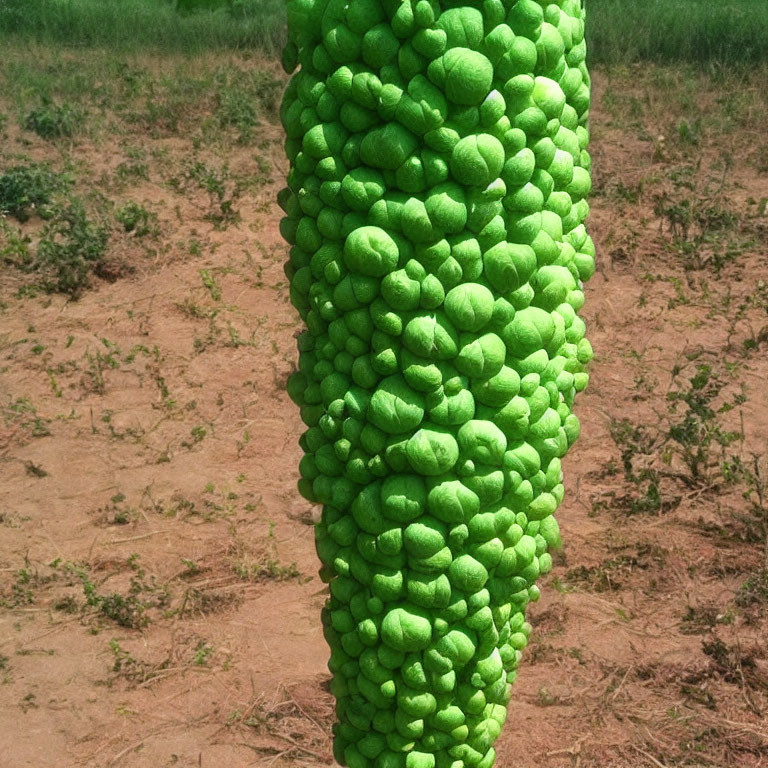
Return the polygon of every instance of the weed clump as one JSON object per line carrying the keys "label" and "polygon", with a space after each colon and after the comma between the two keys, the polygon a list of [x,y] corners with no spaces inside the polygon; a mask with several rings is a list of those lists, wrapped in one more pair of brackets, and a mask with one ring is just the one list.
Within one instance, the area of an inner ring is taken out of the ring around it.
{"label": "weed clump", "polygon": [[116,211],[115,217],[119,223],[123,226],[125,232],[130,233],[137,237],[157,234],[158,229],[157,224],[157,215],[153,212],[148,210],[145,205],[132,201],[127,203]]}
{"label": "weed clump", "polygon": [[50,140],[73,137],[81,126],[83,121],[83,115],[80,110],[68,104],[58,105],[44,99],[41,104],[28,112],[23,122],[24,128],[35,133],[43,139]]}
{"label": "weed clump", "polygon": [[676,508],[682,498],[681,493],[675,493],[675,488],[689,492],[716,488],[740,478],[740,464],[726,462],[725,452],[734,442],[743,439],[743,431],[729,429],[724,419],[725,414],[744,405],[746,398],[743,391],[731,394],[723,392],[729,384],[719,369],[707,364],[697,363],[694,370],[686,363],[674,367],[672,371],[672,385],[667,394],[667,407],[662,426],[655,427],[625,419],[612,420],[609,426],[611,436],[620,453],[624,478],[631,491],[623,495],[611,494],[611,501],[616,508],[629,515],[662,513]]}
{"label": "weed clump", "polygon": [[43,274],[42,286],[47,290],[65,293],[73,298],[78,298],[89,284],[91,273],[98,273],[104,265],[110,230],[104,225],[89,219],[83,204],[77,200],[72,200],[68,206],[58,211],[43,231],[32,267]]}
{"label": "weed clump", "polygon": [[219,70],[215,76],[216,98],[216,116],[221,128],[236,128],[238,142],[242,144],[250,143],[255,138],[255,130],[260,124],[259,109],[263,109],[266,113],[273,114],[277,111],[277,101],[282,88],[281,82],[269,73],[258,69],[244,71],[236,67],[227,67]]}
{"label": "weed clump", "polygon": [[43,218],[50,218],[53,214],[52,204],[56,195],[65,191],[73,181],[66,175],[53,172],[47,166],[34,163],[23,163],[9,168],[0,175],[0,214],[12,216],[21,222],[27,221],[34,211]]}

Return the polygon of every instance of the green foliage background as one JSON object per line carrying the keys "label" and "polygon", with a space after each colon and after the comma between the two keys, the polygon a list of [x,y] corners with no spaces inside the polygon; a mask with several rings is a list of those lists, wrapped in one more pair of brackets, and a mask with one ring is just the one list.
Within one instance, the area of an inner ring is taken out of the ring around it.
{"label": "green foliage background", "polygon": [[[277,53],[284,39],[285,0],[4,0],[0,5],[0,33],[73,46],[106,46],[123,50],[151,48],[192,53],[220,48],[262,52],[271,56]],[[629,63],[646,60],[661,62],[685,61],[740,66],[768,60],[768,2],[764,0],[588,0],[590,57],[593,64]]]}

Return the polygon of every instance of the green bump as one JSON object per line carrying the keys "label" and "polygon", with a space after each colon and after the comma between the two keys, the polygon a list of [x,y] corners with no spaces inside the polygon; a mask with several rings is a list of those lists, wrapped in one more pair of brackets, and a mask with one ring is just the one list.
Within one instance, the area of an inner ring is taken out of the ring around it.
{"label": "green bump", "polygon": [[458,431],[458,442],[462,457],[484,464],[501,466],[507,446],[507,440],[503,432],[490,421],[482,420],[472,420],[463,425]]}
{"label": "green bump", "polygon": [[363,162],[375,168],[396,171],[417,147],[418,143],[416,136],[399,123],[391,122],[382,127],[377,128],[367,133],[360,146],[360,157]]}
{"label": "green bump", "polygon": [[449,571],[449,577],[451,581],[457,588],[470,593],[476,592],[482,588],[488,579],[488,571],[479,561],[469,555],[462,555],[452,561]]}
{"label": "green bump", "polygon": [[446,530],[443,524],[434,519],[424,518],[425,519],[409,524],[404,532],[403,540],[406,551],[411,555],[418,558],[428,558],[440,551],[446,545]]}
{"label": "green bump", "polygon": [[447,9],[439,17],[437,21],[437,27],[445,32],[448,46],[452,48],[461,47],[475,49],[479,47],[483,39],[484,27],[483,15],[479,9],[467,6]]}
{"label": "green bump", "polygon": [[490,91],[493,77],[493,67],[490,61],[480,53],[464,47],[453,47],[429,65],[428,75],[434,84],[445,89],[445,95],[449,101],[461,105],[479,105]]}
{"label": "green bump", "polygon": [[427,492],[422,478],[412,475],[391,475],[384,479],[381,490],[382,510],[387,517],[400,522],[405,522],[416,519],[423,514],[426,506]]}
{"label": "green bump", "polygon": [[425,201],[426,211],[433,225],[442,232],[449,234],[454,234],[462,232],[467,222],[468,214],[464,190],[460,185],[450,182],[435,186],[429,193]]}
{"label": "green bump", "polygon": [[469,519],[478,512],[480,505],[477,495],[458,480],[447,479],[434,486],[430,491],[428,497],[428,508],[433,515],[446,522],[461,523]]}
{"label": "green bump", "polygon": [[429,619],[419,613],[403,608],[395,608],[387,613],[382,621],[381,634],[383,641],[395,651],[410,652],[425,650],[429,645],[432,638],[432,628]]}
{"label": "green bump", "polygon": [[386,189],[382,175],[377,171],[363,167],[352,169],[342,180],[342,195],[346,204],[354,210],[367,212],[374,203],[383,196]]}
{"label": "green bump", "polygon": [[368,410],[368,417],[372,423],[380,429],[390,434],[400,434],[410,431],[420,424],[424,414],[424,401],[423,396],[409,387],[401,376],[391,376],[383,381],[372,395]]}
{"label": "green bump", "polygon": [[364,226],[354,230],[347,238],[344,248],[344,260],[349,268],[361,274],[376,277],[381,277],[393,269],[397,265],[398,257],[398,248],[394,241],[388,233],[378,227],[370,226]]}
{"label": "green bump", "polygon": [[494,298],[490,290],[485,286],[475,283],[464,283],[454,288],[446,295],[445,304],[446,313],[456,327],[464,331],[479,331],[489,322],[493,314]]}
{"label": "green bump", "polygon": [[453,149],[450,162],[451,173],[457,181],[473,186],[484,187],[499,176],[505,161],[504,149],[500,141],[495,137],[489,134],[482,134],[468,136],[460,140]]}
{"label": "green bump", "polygon": [[507,352],[505,345],[501,338],[493,333],[487,333],[475,338],[470,335],[462,339],[463,343],[456,359],[456,366],[461,373],[474,378],[486,378],[494,376],[502,369]]}
{"label": "green bump", "polygon": [[455,438],[450,431],[440,431],[436,428],[429,429],[422,428],[408,441],[407,448],[408,461],[415,472],[428,476],[438,476],[450,470],[457,462],[459,455],[459,449]]}
{"label": "green bump", "polygon": [[410,351],[419,356],[427,359],[446,360],[453,358],[457,354],[458,342],[457,335],[450,322],[443,313],[424,313],[417,315],[409,321],[404,330],[403,337],[403,343]]}
{"label": "green bump", "polygon": [[556,119],[561,117],[566,101],[566,98],[560,85],[555,81],[545,77],[536,77],[532,97],[537,106],[544,112],[548,119]]}

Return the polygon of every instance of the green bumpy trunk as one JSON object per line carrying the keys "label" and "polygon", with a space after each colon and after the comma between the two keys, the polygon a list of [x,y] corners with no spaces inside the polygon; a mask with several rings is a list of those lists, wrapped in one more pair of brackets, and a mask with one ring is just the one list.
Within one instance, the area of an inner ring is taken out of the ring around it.
{"label": "green bumpy trunk", "polygon": [[289,39],[282,61],[291,78],[281,107],[290,171],[280,202],[286,214],[280,228],[291,247],[287,269],[293,302],[307,326],[298,339],[299,368],[287,385],[305,424],[299,491],[323,507],[315,543],[331,593],[322,616],[336,700],[335,757],[351,768],[490,768],[529,627],[525,607],[538,597],[537,578],[552,567],[549,549],[560,544],[554,513],[563,496],[561,460],[580,432],[573,397],[587,385],[586,365],[593,354],[580,316],[583,283],[594,271],[594,247],[584,227],[590,183],[587,120],[590,91],[585,59],[584,11],[580,0],[464,0],[288,0]]}

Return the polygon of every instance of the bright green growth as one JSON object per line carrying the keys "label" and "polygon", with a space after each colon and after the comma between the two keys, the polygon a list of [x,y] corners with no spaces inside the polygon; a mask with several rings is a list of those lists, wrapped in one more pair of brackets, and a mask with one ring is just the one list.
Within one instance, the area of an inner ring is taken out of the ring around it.
{"label": "bright green growth", "polygon": [[72,182],[68,176],[54,172],[44,165],[25,163],[8,168],[0,174],[0,214],[10,215],[23,222],[27,220],[34,211],[44,218],[49,218],[53,211],[53,203],[56,196],[68,189]]}
{"label": "bright green growth", "polygon": [[491,768],[518,664],[530,632],[524,609],[538,597],[537,578],[552,568],[550,550],[561,543],[554,513],[564,495],[560,461],[580,432],[573,399],[587,384],[586,366],[592,355],[582,319],[583,283],[594,272],[594,248],[584,226],[590,182],[587,127],[590,81],[585,65],[584,14],[579,0],[488,0],[482,4],[442,6],[430,0],[291,1],[284,66],[292,76],[281,108],[291,169],[280,202],[286,214],[280,228],[292,247],[286,271],[291,281],[291,297],[307,326],[299,341],[299,368],[287,385],[305,423],[299,489],[308,500],[324,505],[315,540],[331,595],[322,616],[337,704],[335,758],[351,768]]}

